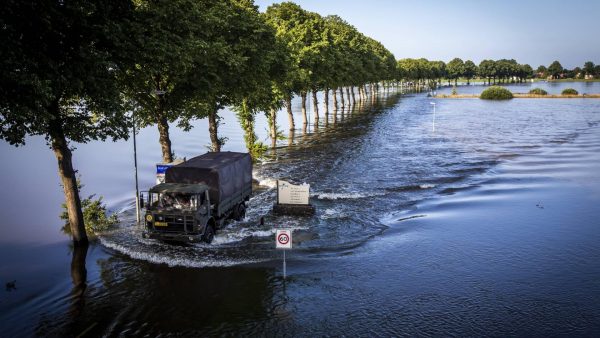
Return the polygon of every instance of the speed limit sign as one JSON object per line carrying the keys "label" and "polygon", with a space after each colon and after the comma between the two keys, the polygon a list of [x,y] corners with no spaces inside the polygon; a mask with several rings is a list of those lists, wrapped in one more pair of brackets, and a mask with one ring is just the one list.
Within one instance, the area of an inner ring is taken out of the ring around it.
{"label": "speed limit sign", "polygon": [[292,231],[287,229],[283,229],[279,230],[276,230],[276,248],[279,249],[291,249],[292,247]]}

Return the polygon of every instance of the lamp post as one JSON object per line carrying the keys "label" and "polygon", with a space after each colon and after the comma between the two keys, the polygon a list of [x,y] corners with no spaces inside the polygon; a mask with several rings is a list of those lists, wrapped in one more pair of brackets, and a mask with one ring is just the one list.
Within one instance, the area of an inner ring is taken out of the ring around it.
{"label": "lamp post", "polygon": [[435,123],[436,103],[434,102],[430,102],[430,103],[433,107],[433,117],[432,132],[435,133]]}
{"label": "lamp post", "polygon": [[136,224],[139,225],[140,223],[140,213],[139,192],[138,177],[137,156],[136,133],[135,116],[135,112],[132,112],[133,131],[133,135],[134,157],[134,161],[135,179],[136,199],[135,197],[136,209]]}

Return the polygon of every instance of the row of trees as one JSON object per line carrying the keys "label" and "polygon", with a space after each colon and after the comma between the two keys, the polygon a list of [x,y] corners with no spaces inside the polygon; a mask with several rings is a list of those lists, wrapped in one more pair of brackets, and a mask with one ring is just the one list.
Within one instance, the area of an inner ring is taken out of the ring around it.
{"label": "row of trees", "polygon": [[472,78],[479,77],[490,83],[503,82],[522,82],[529,78],[569,78],[600,77],[600,65],[595,65],[592,61],[585,62],[582,68],[576,67],[571,70],[565,69],[557,60],[547,67],[540,65],[535,72],[529,64],[519,64],[515,59],[483,60],[477,65],[470,60],[464,61],[457,57],[446,63],[439,61],[432,61],[422,58],[420,59],[402,59],[398,61],[397,66],[396,79],[413,82],[420,86],[426,85],[433,89],[445,79],[449,82],[454,81],[455,85],[459,79],[466,79],[468,84]]}
{"label": "row of trees", "polygon": [[503,82],[513,80],[521,82],[533,75],[533,69],[528,64],[519,64],[513,59],[509,60],[505,59],[497,60],[483,60],[478,66],[471,60],[464,61],[459,58],[455,58],[446,64],[442,61],[432,61],[423,58],[419,59],[402,59],[398,61],[397,68],[396,79],[414,82],[421,85],[427,84],[431,89],[442,83],[443,78],[447,80],[450,85],[451,80],[456,84],[459,78],[466,79],[468,84],[475,76],[486,79],[489,83],[498,81]]}
{"label": "row of trees", "polygon": [[56,156],[74,242],[87,242],[75,170],[72,164],[72,142],[84,143],[92,140],[127,139],[132,126],[157,126],[163,162],[171,162],[174,156],[168,128],[174,123],[186,130],[191,129],[193,120],[207,118],[209,123],[210,149],[219,152],[225,140],[218,133],[221,108],[233,107],[245,132],[245,140],[250,151],[261,147],[254,132],[254,117],[263,111],[267,116],[272,139],[277,137],[276,112],[286,106],[292,131],[296,126],[291,110],[291,97],[300,96],[302,104],[303,127],[308,124],[306,110],[307,95],[311,94],[317,125],[319,117],[317,91],[323,91],[324,113],[327,118],[331,93],[334,108],[361,100],[381,83],[394,84],[398,81],[408,81],[435,87],[444,79],[453,80],[478,76],[491,80],[523,79],[532,75],[531,66],[518,64],[515,60],[484,60],[479,65],[456,58],[447,63],[422,59],[397,59],[382,44],[366,36],[336,15],[323,17],[290,2],[272,5],[262,14],[250,0],[76,0],[62,1],[6,0],[0,20],[0,36],[3,42],[0,55],[0,137],[13,145],[23,145],[28,135],[43,135]]}
{"label": "row of trees", "polygon": [[559,61],[553,61],[548,67],[541,65],[537,68],[536,73],[537,77],[542,78],[550,78],[554,79],[567,78],[595,78],[600,77],[600,65],[595,65],[592,61],[588,61],[584,63],[583,67],[576,67],[570,70],[563,67]]}
{"label": "row of trees", "polygon": [[[194,119],[208,118],[211,151],[219,151],[224,141],[218,134],[220,110],[227,105],[234,108],[245,131],[249,149],[257,144],[253,129],[254,115],[264,111],[272,122],[272,134],[277,133],[275,113],[285,105],[290,113],[292,96],[301,95],[306,126],[306,96],[311,92],[317,113],[316,92],[320,90],[340,95],[354,101],[355,88],[359,88],[359,101],[366,93],[365,85],[393,79],[396,73],[396,59],[382,44],[364,35],[337,16],[322,17],[291,3],[274,4],[264,13],[259,13],[251,0],[80,0],[60,1],[6,0],[0,20],[0,34],[3,44],[0,54],[0,137],[13,145],[24,145],[28,135],[43,135],[56,156],[74,243],[87,243],[76,175],[72,162],[72,142],[85,143],[92,140],[127,139],[133,123],[139,127],[154,126],[158,128],[163,162],[170,162],[174,159],[168,127],[176,122],[179,127],[189,130]],[[290,114],[292,129],[295,122]]]}

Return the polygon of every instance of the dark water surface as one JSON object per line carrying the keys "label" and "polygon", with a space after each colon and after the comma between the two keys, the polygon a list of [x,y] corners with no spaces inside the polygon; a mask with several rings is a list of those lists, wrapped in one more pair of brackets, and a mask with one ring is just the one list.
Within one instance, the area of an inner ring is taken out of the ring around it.
{"label": "dark water surface", "polygon": [[[3,194],[0,282],[17,281],[15,287],[0,291],[0,331],[3,336],[150,335],[217,335],[386,336],[547,335],[594,336],[600,334],[600,134],[600,99],[521,99],[494,103],[478,100],[436,100],[436,124],[434,133],[431,99],[422,94],[405,96],[382,94],[377,103],[346,111],[327,123],[321,118],[317,131],[304,135],[298,130],[290,148],[286,139],[253,171],[262,186],[251,199],[248,218],[219,231],[214,244],[175,246],[140,238],[140,229],[133,227],[130,143],[80,145],[74,155],[87,191],[104,195],[110,208],[119,211],[124,224],[85,251],[71,249],[59,232],[60,193],[51,152],[35,137],[24,149],[0,148],[7,161],[18,165],[40,163],[37,169],[8,169],[1,182],[13,188],[14,195]],[[277,178],[310,183],[317,215],[308,218],[274,217],[269,212],[275,197],[274,183]],[[153,182],[152,165],[159,160],[156,132],[148,128],[139,135],[142,187],[149,187]],[[174,133],[175,151],[182,157],[202,153],[207,137],[202,121],[191,134]],[[274,226],[294,228],[294,250],[288,253],[288,279],[281,279],[281,253],[273,249]],[[230,137],[227,151],[244,149],[235,117],[226,111],[223,134]],[[571,86],[582,92],[600,92],[600,84],[572,83],[544,84],[551,94]],[[261,138],[265,138],[264,119],[260,118],[256,127]],[[459,92],[480,91],[482,86],[459,87]],[[525,92],[533,85],[516,85],[510,90]],[[286,116],[280,115],[282,129],[287,131]],[[265,227],[256,225],[261,215],[266,217]],[[39,212],[22,212],[40,204]]]}

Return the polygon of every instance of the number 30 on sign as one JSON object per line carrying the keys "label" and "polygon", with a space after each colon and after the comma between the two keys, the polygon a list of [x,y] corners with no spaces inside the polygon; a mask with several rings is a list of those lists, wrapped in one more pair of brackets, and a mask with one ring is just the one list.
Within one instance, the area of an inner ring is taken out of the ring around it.
{"label": "number 30 on sign", "polygon": [[292,247],[292,231],[287,229],[276,230],[276,248],[279,249],[291,249]]}

